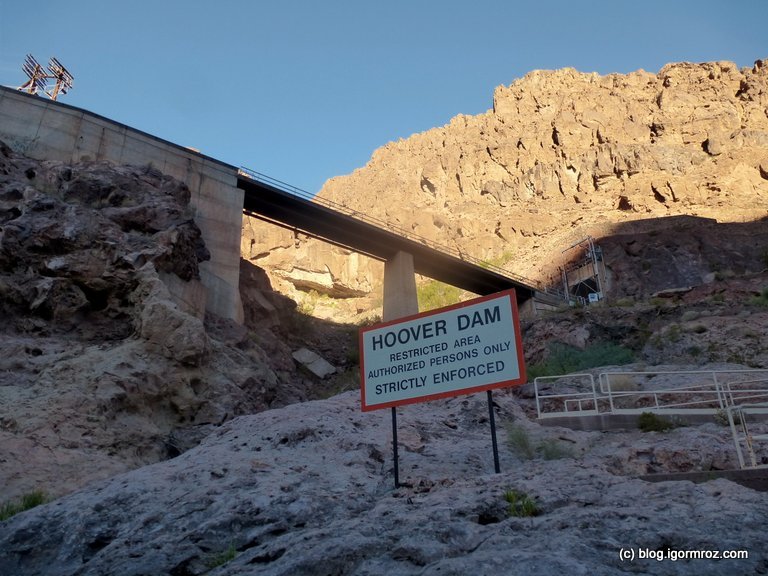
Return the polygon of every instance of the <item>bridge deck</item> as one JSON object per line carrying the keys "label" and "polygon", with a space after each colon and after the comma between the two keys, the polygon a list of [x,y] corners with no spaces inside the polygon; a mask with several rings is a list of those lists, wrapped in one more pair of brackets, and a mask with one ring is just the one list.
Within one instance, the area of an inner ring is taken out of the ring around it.
{"label": "bridge deck", "polygon": [[499,272],[444,252],[386,229],[282,189],[274,184],[242,174],[238,175],[238,187],[244,191],[244,211],[248,214],[348,249],[382,260],[391,259],[399,250],[413,255],[415,271],[420,274],[480,295],[487,295],[511,288],[516,290],[518,303],[524,302],[533,297],[537,289],[517,279],[511,278]]}

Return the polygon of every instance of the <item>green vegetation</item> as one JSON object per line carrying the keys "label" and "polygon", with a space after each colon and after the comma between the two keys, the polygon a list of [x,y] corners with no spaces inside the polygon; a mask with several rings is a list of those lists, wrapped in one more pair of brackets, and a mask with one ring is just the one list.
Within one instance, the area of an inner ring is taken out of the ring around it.
{"label": "green vegetation", "polygon": [[694,358],[698,358],[701,355],[703,351],[702,351],[701,347],[694,345],[687,348],[686,352]]}
{"label": "green vegetation", "polygon": [[213,569],[223,565],[234,559],[237,555],[237,551],[234,544],[230,544],[227,549],[221,552],[210,557],[207,563],[207,567],[210,569]]}
{"label": "green vegetation", "polygon": [[535,456],[535,450],[531,442],[528,434],[526,430],[520,426],[513,423],[507,424],[507,441],[510,448],[519,456],[524,459],[533,459]]}
{"label": "green vegetation", "polygon": [[667,327],[663,334],[670,342],[674,343],[678,342],[681,338],[681,330],[679,325],[673,323]]}
{"label": "green vegetation", "polygon": [[538,450],[544,460],[553,460],[574,457],[573,451],[570,446],[553,438],[549,438],[541,441],[538,447]]}
{"label": "green vegetation", "polygon": [[[723,426],[730,426],[730,422],[728,418],[728,412],[724,409],[720,409],[714,416],[714,420],[718,425]],[[731,417],[733,420],[735,425],[741,425],[741,414],[738,410],[731,413]]]}
{"label": "green vegetation", "polygon": [[521,458],[527,460],[531,460],[538,457],[548,460],[574,457],[573,451],[571,447],[556,439],[550,438],[545,439],[537,443],[532,442],[527,432],[523,427],[513,423],[509,423],[506,427],[507,431],[507,443],[511,450]]}
{"label": "green vegetation", "polygon": [[628,364],[634,361],[633,353],[628,349],[609,342],[592,345],[583,350],[560,343],[554,343],[549,346],[549,354],[543,362],[527,367],[528,380],[541,376],[550,376],[567,374],[586,369],[603,366]]}
{"label": "green vegetation", "polygon": [[725,295],[723,292],[719,292],[712,295],[712,301],[716,303],[723,303],[725,300]]}
{"label": "green vegetation", "polygon": [[504,268],[504,266],[513,260],[515,256],[515,253],[511,251],[504,251],[501,255],[494,258],[488,259],[480,262],[480,266],[487,269],[490,268]]}
{"label": "green vegetation", "polygon": [[0,505],[0,521],[4,521],[17,514],[43,504],[47,501],[47,496],[43,491],[37,490],[23,495],[20,502],[14,502],[8,501]]}
{"label": "green vegetation", "polygon": [[354,366],[341,372],[337,372],[329,381],[326,389],[318,393],[318,397],[325,399],[329,398],[350,390],[355,390],[360,388],[360,374],[358,366]]}
{"label": "green vegetation", "polygon": [[672,423],[664,419],[653,413],[647,412],[643,412],[638,418],[638,428],[644,432],[662,432],[667,431],[675,427]]}
{"label": "green vegetation", "polygon": [[509,504],[508,511],[508,515],[515,517],[532,517],[540,514],[540,510],[534,498],[533,498],[523,492],[511,489],[504,492],[504,499]]}
{"label": "green vegetation", "polygon": [[461,302],[461,295],[462,291],[458,288],[434,280],[430,280],[417,285],[417,298],[420,311],[424,311],[433,310]]}
{"label": "green vegetation", "polygon": [[333,306],[334,302],[333,298],[327,294],[321,293],[314,289],[311,289],[297,306],[297,311],[308,316],[314,316],[315,310],[319,303],[325,306]]}
{"label": "green vegetation", "polygon": [[751,304],[754,305],[768,308],[768,286],[761,291],[759,296],[753,297],[750,301]]}

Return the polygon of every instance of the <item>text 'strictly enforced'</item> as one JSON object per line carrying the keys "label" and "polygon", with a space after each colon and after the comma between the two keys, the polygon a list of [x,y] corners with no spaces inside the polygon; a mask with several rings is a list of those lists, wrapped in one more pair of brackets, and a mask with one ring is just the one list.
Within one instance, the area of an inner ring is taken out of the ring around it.
{"label": "text 'strictly enforced'", "polygon": [[360,333],[362,409],[366,411],[487,390],[524,383],[525,374],[516,303],[514,290],[510,290],[490,296],[483,297],[454,306],[363,329]]}

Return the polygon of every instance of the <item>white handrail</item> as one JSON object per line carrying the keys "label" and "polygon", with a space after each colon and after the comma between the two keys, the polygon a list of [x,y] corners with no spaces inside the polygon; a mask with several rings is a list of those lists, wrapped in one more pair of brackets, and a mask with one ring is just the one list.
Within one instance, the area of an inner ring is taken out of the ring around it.
{"label": "white handrail", "polygon": [[[758,413],[763,414],[768,413],[768,402],[745,404],[734,406],[729,406],[726,411],[739,462],[740,468],[754,468],[764,466],[757,464],[756,457],[753,445],[755,441],[764,441],[768,440],[768,434],[763,434],[755,436],[749,433],[746,416],[750,413]],[[746,466],[741,447],[743,440],[749,453],[751,466]],[[736,420],[733,413],[736,413],[743,432],[741,437],[736,430]]]}
{"label": "white handrail", "polygon": [[[594,380],[594,375],[585,373],[583,374],[573,374],[562,376],[548,376],[536,377],[534,380],[534,388],[537,412],[538,419],[543,417],[541,399],[562,399],[574,397],[593,401],[594,405],[594,413],[598,413],[598,395]],[[565,377],[572,379],[580,379],[587,378],[589,391],[584,392],[553,394],[542,394],[540,389],[539,384],[545,381],[552,380],[557,380]],[[567,404],[568,400],[563,400],[564,412],[568,413]],[[561,413],[547,413],[546,416],[561,415]],[[584,414],[579,403],[580,408],[578,412]]]}
{"label": "white handrail", "polygon": [[[698,413],[716,413],[740,401],[768,399],[768,369],[746,370],[711,370],[601,372],[598,376],[599,386],[595,386],[594,375],[587,373],[540,377],[533,379],[538,418],[569,415],[592,415],[601,413],[601,406],[608,406],[607,413],[640,413],[644,411],[661,411],[678,410],[682,412],[694,410]],[[708,381],[676,387],[653,390],[614,390],[610,378],[618,376],[633,376],[653,377],[661,375],[684,376],[707,376]],[[585,386],[574,381],[587,379],[587,390],[580,392],[543,393],[541,387],[544,382],[561,380],[567,377],[569,386]],[[616,400],[648,398],[651,405],[629,408],[621,408],[616,405]],[[725,380],[722,376],[766,374],[765,378],[741,380]],[[547,410],[543,404],[544,400],[556,402],[563,410]],[[697,397],[686,402],[681,396]],[[591,405],[593,409],[584,409]]]}

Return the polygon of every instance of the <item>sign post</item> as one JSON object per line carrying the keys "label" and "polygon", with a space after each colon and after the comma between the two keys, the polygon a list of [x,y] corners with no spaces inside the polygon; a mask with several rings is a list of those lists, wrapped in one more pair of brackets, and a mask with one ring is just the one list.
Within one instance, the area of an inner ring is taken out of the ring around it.
{"label": "sign post", "polygon": [[499,473],[498,452],[491,390],[521,384],[526,381],[518,314],[514,289],[489,296],[485,296],[445,308],[411,316],[365,328],[360,330],[361,370],[361,403],[363,412],[391,407],[393,414],[393,437],[395,460],[395,483],[399,485],[397,463],[396,406],[487,391],[494,453],[495,470]]}
{"label": "sign post", "polygon": [[400,488],[399,479],[399,467],[398,450],[397,427],[397,419],[396,406],[391,407],[392,424],[393,446],[394,479],[395,488]]}
{"label": "sign post", "polygon": [[488,389],[487,393],[489,412],[489,421],[491,429],[492,441],[492,447],[495,473],[500,473],[500,467],[498,450],[495,421],[495,416],[493,408],[492,390]]}

